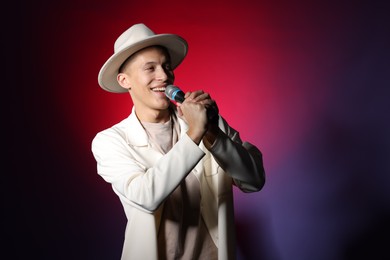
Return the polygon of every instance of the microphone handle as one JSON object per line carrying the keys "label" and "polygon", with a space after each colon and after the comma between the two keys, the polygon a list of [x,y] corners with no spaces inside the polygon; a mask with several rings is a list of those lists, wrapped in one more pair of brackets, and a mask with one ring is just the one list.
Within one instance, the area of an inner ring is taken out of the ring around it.
{"label": "microphone handle", "polygon": [[176,100],[175,101],[180,103],[184,102],[184,92],[179,89],[176,89],[172,94],[172,100]]}

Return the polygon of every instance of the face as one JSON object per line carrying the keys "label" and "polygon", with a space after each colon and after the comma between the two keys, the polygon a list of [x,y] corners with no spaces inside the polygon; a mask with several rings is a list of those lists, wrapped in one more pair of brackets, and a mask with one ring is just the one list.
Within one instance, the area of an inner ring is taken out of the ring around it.
{"label": "face", "polygon": [[154,121],[147,117],[155,117],[167,112],[170,104],[169,100],[165,94],[165,87],[169,84],[173,84],[174,78],[174,74],[171,68],[170,63],[169,56],[163,48],[154,46],[143,49],[132,56],[128,62],[127,61],[121,73],[118,74],[118,81],[121,86],[130,90],[130,94],[132,98],[136,111],[138,117],[142,120]]}

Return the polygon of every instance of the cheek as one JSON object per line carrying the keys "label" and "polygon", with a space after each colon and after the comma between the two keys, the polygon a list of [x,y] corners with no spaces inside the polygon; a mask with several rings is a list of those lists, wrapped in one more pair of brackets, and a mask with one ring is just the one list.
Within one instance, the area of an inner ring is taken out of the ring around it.
{"label": "cheek", "polygon": [[151,82],[151,78],[141,73],[140,73],[136,75],[138,76],[132,78],[132,85],[138,87],[138,88],[142,88],[144,87]]}
{"label": "cheek", "polygon": [[172,82],[173,83],[175,79],[175,76],[172,72],[172,77],[171,75],[170,79]]}
{"label": "cheek", "polygon": [[165,83],[169,85],[169,84],[173,84],[175,79],[175,76],[173,72],[171,71],[164,71],[164,72],[166,76],[166,78]]}

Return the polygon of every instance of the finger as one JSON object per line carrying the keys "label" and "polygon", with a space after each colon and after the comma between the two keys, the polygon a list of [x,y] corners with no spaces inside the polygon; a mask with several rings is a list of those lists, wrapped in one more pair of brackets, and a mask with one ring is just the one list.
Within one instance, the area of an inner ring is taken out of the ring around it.
{"label": "finger", "polygon": [[202,90],[199,90],[192,92],[190,96],[188,97],[194,100],[196,100],[200,95],[204,94],[204,91]]}
{"label": "finger", "polygon": [[211,106],[215,104],[215,101],[211,99],[206,99],[202,100],[196,102],[204,105]]}
{"label": "finger", "polygon": [[204,92],[199,95],[195,97],[197,98],[193,99],[197,102],[203,101],[206,100],[210,100],[211,98],[209,94]]}
{"label": "finger", "polygon": [[186,91],[184,98],[187,99],[191,94],[191,93],[189,90],[187,93]]}

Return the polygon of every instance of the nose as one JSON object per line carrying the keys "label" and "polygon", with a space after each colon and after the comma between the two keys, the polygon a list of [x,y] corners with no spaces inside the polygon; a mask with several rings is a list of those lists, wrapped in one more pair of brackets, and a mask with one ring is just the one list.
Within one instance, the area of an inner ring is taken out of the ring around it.
{"label": "nose", "polygon": [[167,72],[165,71],[163,67],[158,67],[156,74],[156,79],[160,81],[165,82],[168,78]]}

